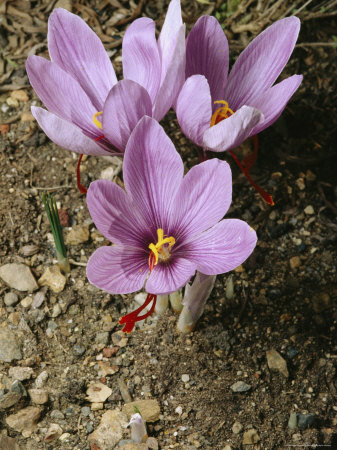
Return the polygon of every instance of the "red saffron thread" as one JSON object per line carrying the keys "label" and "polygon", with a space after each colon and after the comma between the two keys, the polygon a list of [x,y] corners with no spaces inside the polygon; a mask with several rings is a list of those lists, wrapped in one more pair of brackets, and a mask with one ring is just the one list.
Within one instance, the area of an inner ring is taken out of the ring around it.
{"label": "red saffron thread", "polygon": [[254,188],[269,205],[273,206],[274,202],[272,196],[265,191],[258,185],[253,181],[249,175],[249,171],[242,165],[231,149],[230,151],[231,155],[234,159],[240,169]]}
{"label": "red saffron thread", "polygon": [[77,186],[81,194],[85,194],[87,193],[87,189],[81,184],[80,179],[80,166],[83,156],[83,154],[80,154],[77,166]]}
{"label": "red saffron thread", "polygon": [[102,135],[97,137],[93,140],[95,141],[98,141],[104,138],[106,136]]}
{"label": "red saffron thread", "polygon": [[[143,320],[150,316],[153,312],[155,308],[157,297],[157,295],[152,294],[148,294],[144,304],[134,311],[124,316],[119,319],[119,324],[125,324],[122,331],[130,334],[134,327],[136,322]],[[149,311],[144,314],[140,316],[139,314],[145,307],[151,303],[152,301],[153,303]]]}

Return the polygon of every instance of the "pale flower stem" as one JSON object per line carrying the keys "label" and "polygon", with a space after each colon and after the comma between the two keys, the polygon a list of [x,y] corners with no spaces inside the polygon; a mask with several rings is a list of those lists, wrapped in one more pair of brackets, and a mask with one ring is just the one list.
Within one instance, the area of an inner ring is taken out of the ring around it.
{"label": "pale flower stem", "polygon": [[155,309],[155,313],[159,315],[161,315],[165,313],[167,311],[168,307],[168,295],[158,295],[157,298]]}
{"label": "pale flower stem", "polygon": [[216,275],[205,275],[197,271],[192,285],[187,284],[185,288],[185,293],[183,301],[184,306],[180,314],[177,325],[178,332],[186,333],[193,331],[199,318],[200,318],[203,312],[205,304],[210,295],[215,283]]}
{"label": "pale flower stem", "polygon": [[65,257],[57,251],[56,251],[58,263],[60,270],[64,273],[69,273],[70,271],[71,270],[69,261],[67,257]]}
{"label": "pale flower stem", "polygon": [[131,438],[135,443],[139,443],[146,442],[148,436],[147,435],[146,424],[142,417],[139,413],[138,413],[131,415],[131,419],[129,425],[127,426],[131,426]]}
{"label": "pale flower stem", "polygon": [[170,293],[169,298],[172,309],[175,313],[179,313],[181,312],[183,308],[182,299],[182,295],[180,290]]}
{"label": "pale flower stem", "polygon": [[234,294],[234,290],[233,275],[230,275],[227,280],[226,283],[226,287],[225,289],[226,297],[229,301],[230,300],[232,299]]}

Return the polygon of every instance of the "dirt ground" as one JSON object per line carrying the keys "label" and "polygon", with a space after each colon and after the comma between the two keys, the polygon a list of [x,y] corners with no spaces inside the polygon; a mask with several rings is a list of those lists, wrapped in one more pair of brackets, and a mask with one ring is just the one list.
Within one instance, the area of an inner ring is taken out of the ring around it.
{"label": "dirt ground", "polygon": [[[337,311],[336,250],[337,212],[336,163],[337,120],[336,107],[336,48],[335,44],[337,5],[332,1],[318,2],[290,1],[247,0],[227,2],[182,1],[183,17],[189,29],[201,14],[214,14],[224,26],[229,39],[232,62],[251,39],[272,22],[296,11],[303,22],[298,44],[281,78],[296,73],[304,75],[304,81],[279,120],[259,136],[259,157],[251,176],[274,197],[275,206],[266,205],[227,155],[233,171],[233,202],[228,216],[245,220],[258,231],[258,244],[252,256],[233,273],[234,295],[229,301],[224,293],[228,275],[219,276],[196,331],[182,336],[175,329],[177,317],[171,310],[160,317],[152,317],[125,338],[120,331],[117,318],[136,307],[134,295],[112,296],[90,285],[85,274],[85,265],[92,252],[104,243],[89,216],[84,197],[76,188],[76,156],[50,142],[30,114],[30,105],[40,103],[29,84],[24,65],[28,54],[48,55],[46,43],[47,19],[56,2],[45,1],[4,0],[0,9],[3,18],[0,24],[0,205],[0,265],[19,263],[29,266],[36,280],[55,262],[48,224],[40,195],[46,189],[53,193],[63,213],[63,221],[81,235],[82,243],[78,244],[69,237],[70,228],[65,227],[72,269],[61,292],[57,293],[46,287],[40,287],[32,293],[16,290],[0,280],[0,330],[11,330],[18,341],[22,357],[8,362],[0,360],[0,405],[13,380],[12,367],[30,367],[33,375],[21,382],[26,391],[38,387],[36,379],[43,371],[49,374],[43,385],[49,400],[41,404],[37,426],[22,432],[8,425],[7,418],[34,404],[31,395],[22,395],[12,406],[0,408],[0,439],[24,449],[99,449],[88,439],[107,410],[122,409],[127,400],[157,400],[161,412],[148,426],[148,433],[162,449],[271,449],[328,447],[337,449],[337,348],[336,333]],[[155,19],[160,30],[168,2],[97,0],[65,1],[56,3],[69,7],[87,21],[102,38],[117,72],[121,77],[121,39],[131,19],[144,15]],[[121,182],[118,159],[89,157],[81,165],[83,185],[113,172],[115,182]],[[172,111],[162,123],[189,167],[198,162],[198,152],[180,132]],[[85,397],[88,385],[99,381],[111,389],[111,396],[96,410]],[[284,366],[275,371],[267,357],[275,349]],[[46,439],[51,424],[57,424],[62,432],[61,439]],[[18,295],[17,301],[10,304],[4,298],[9,292]],[[297,413],[297,425],[287,424],[292,413]],[[235,392],[233,385],[239,381],[243,392]],[[236,152],[241,156],[249,142]],[[122,438],[131,439],[127,428]]]}

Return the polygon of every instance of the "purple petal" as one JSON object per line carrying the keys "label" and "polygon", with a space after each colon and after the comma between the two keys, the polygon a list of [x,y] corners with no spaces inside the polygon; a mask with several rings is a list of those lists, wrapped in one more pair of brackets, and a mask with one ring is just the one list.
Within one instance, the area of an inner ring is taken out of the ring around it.
{"label": "purple petal", "polygon": [[30,82],[39,97],[49,111],[66,120],[91,133],[95,133],[97,129],[92,121],[93,115],[97,112],[88,97],[77,81],[55,64],[41,57],[33,55],[28,57],[26,64],[26,68]]}
{"label": "purple petal", "polygon": [[186,284],[194,274],[196,265],[192,262],[185,258],[179,257],[175,257],[169,263],[156,265],[152,271],[145,287],[147,292],[159,295],[167,294],[176,291],[186,285]]}
{"label": "purple petal", "polygon": [[97,180],[90,184],[87,194],[87,203],[90,214],[98,230],[111,242],[138,248],[147,248],[148,242],[144,242],[146,226],[142,223],[142,219],[135,208],[132,204],[129,197],[123,189],[114,183],[106,180]]}
{"label": "purple petal", "polygon": [[185,25],[182,25],[178,32],[175,46],[171,58],[157,94],[153,111],[153,117],[159,121],[164,117],[167,112],[175,103],[178,95],[185,80]]}
{"label": "purple petal", "polygon": [[253,129],[263,117],[262,113],[256,109],[248,106],[243,106],[231,116],[216,125],[207,129],[203,137],[203,142],[205,147],[210,150],[220,152],[234,148],[242,143],[251,133]]}
{"label": "purple petal", "polygon": [[228,71],[229,59],[228,41],[218,21],[213,16],[202,16],[195,24],[187,37],[186,48],[186,78],[195,74],[200,74],[205,76],[209,84],[213,101],[222,100]]}
{"label": "purple petal", "polygon": [[195,262],[197,266],[197,270],[207,275],[215,275],[227,272],[234,269],[245,261],[255,248],[257,237],[255,232],[246,222],[235,219],[226,219],[221,221],[215,226],[201,234],[188,244],[185,257]]}
{"label": "purple petal", "polygon": [[65,71],[72,75],[79,83],[91,100],[97,111],[101,111],[105,100],[110,90],[117,80],[113,67],[101,41],[98,37],[80,17],[62,8],[58,8],[54,10],[49,19],[48,26],[48,43],[51,60],[61,67]]}
{"label": "purple petal", "polygon": [[262,121],[252,130],[251,135],[259,133],[268,127],[277,120],[283,111],[291,97],[298,88],[302,81],[303,77],[302,75],[293,75],[272,87],[264,93],[256,98],[252,103],[254,107],[260,110],[264,116],[264,120]]}
{"label": "purple petal", "polygon": [[122,80],[115,85],[111,90],[106,100],[103,111],[103,119],[102,123],[104,136],[117,148],[123,152],[132,131],[135,127],[140,119],[145,115],[151,116],[152,112],[152,103],[148,93],[142,86],[135,82],[130,80]]}
{"label": "purple petal", "polygon": [[153,103],[160,85],[161,71],[161,66],[160,57],[155,35],[155,22],[148,18],[140,18],[133,22],[126,31],[123,40],[122,48],[123,66],[123,70],[124,78],[132,80],[143,86],[148,92]]}
{"label": "purple petal", "polygon": [[225,215],[230,205],[232,198],[232,177],[230,167],[227,163],[214,158],[193,167],[185,176],[176,197],[175,206],[172,216],[173,229],[175,230],[176,238],[182,239],[186,236],[191,236],[196,235],[213,226]]}
{"label": "purple petal", "polygon": [[126,191],[132,196],[133,202],[142,214],[147,224],[154,234],[153,239],[157,237],[156,230],[162,228],[166,235],[169,231],[169,215],[174,199],[183,177],[183,163],[173,144],[166,134],[161,126],[152,118],[145,116],[141,120],[132,133],[129,140],[125,151],[124,164],[124,180]]}
{"label": "purple petal", "polygon": [[112,294],[125,294],[134,292],[142,288],[148,273],[148,269],[146,255],[144,251],[131,249],[129,247],[113,246],[111,247],[101,247],[95,251],[89,259],[87,266],[87,278],[91,284]]}
{"label": "purple petal", "polygon": [[164,78],[169,64],[172,58],[176,44],[177,33],[179,32],[183,23],[182,21],[181,12],[180,0],[172,0],[169,5],[167,13],[162,28],[158,41],[158,46],[162,64],[162,74],[161,78]]}
{"label": "purple petal", "polygon": [[229,75],[227,84],[225,90],[224,99],[228,101],[230,108],[235,110],[240,108],[240,106],[250,104],[250,100],[271,87],[281,72],[288,60],[294,48],[298,35],[300,27],[300,22],[298,18],[294,17],[289,17],[276,22],[256,37],[240,55]]}
{"label": "purple petal", "polygon": [[202,146],[204,132],[209,128],[212,114],[211,96],[208,83],[205,77],[201,75],[194,75],[186,80],[180,92],[177,102],[176,109],[177,119],[184,134],[197,145]]}
{"label": "purple petal", "polygon": [[97,156],[104,155],[111,155],[112,153],[102,148],[92,139],[84,135],[81,129],[69,122],[60,118],[54,114],[42,108],[36,107],[31,107],[32,114],[36,119],[40,126],[48,137],[55,143],[61,147],[79,153]]}

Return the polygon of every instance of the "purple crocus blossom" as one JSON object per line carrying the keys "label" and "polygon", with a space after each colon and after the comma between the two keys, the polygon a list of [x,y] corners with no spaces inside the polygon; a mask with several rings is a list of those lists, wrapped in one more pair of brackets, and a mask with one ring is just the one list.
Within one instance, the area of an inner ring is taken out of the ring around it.
{"label": "purple crocus blossom", "polygon": [[[143,117],[133,131],[127,144],[124,159],[124,177],[125,191],[114,183],[104,180],[93,181],[88,189],[87,200],[89,211],[98,230],[115,245],[98,248],[90,258],[87,267],[87,275],[90,282],[103,290],[115,294],[127,294],[141,289],[144,285],[147,292],[155,295],[171,293],[186,285],[197,270],[206,275],[214,275],[230,271],[246,260],[256,245],[256,233],[247,223],[236,219],[221,220],[230,206],[232,195],[232,184],[231,171],[228,164],[215,158],[195,166],[184,176],[184,168],[182,160],[171,141],[157,122],[149,117]],[[153,259],[152,270],[148,270]]]}
{"label": "purple crocus blossom", "polygon": [[283,69],[293,51],[300,27],[300,20],[293,16],[276,22],[256,37],[240,55],[228,76],[229,58],[228,41],[220,25],[214,17],[203,16],[196,23],[186,39],[186,80],[178,98],[176,108],[178,121],[185,135],[195,143],[206,150],[219,151],[229,150],[239,145],[247,138],[260,132],[275,122],[302,81],[302,75],[294,75],[278,83],[273,85]]}
{"label": "purple crocus blossom", "polygon": [[48,29],[48,45],[51,62],[39,56],[29,56],[26,67],[30,82],[47,109],[32,106],[32,113],[49,138],[60,146],[75,152],[93,155],[105,155],[124,152],[125,146],[131,132],[142,116],[149,115],[160,121],[174,103],[185,78],[185,25],[182,24],[180,0],[172,0],[157,43],[155,34],[155,22],[148,18],[137,19],[128,27],[123,39],[122,50],[124,79],[118,83],[114,69],[100,39],[81,18],[61,8],[55,9],[49,18]]}

